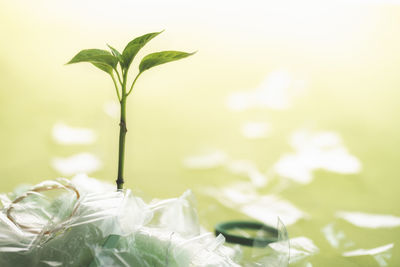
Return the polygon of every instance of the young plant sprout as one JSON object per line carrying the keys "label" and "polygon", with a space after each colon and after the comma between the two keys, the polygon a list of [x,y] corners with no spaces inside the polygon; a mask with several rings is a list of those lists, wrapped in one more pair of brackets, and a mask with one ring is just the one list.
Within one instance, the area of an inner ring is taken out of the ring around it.
{"label": "young plant sprout", "polygon": [[[110,75],[114,84],[120,105],[120,124],[119,145],[118,174],[116,182],[118,191],[123,189],[124,177],[125,137],[127,132],[126,113],[126,102],[128,97],[131,93],[136,82],[143,72],[155,66],[185,58],[195,53],[189,53],[177,51],[165,51],[148,54],[141,60],[137,74],[132,83],[128,86],[128,72],[132,62],[139,51],[143,47],[152,39],[163,31],[146,34],[136,38],[127,44],[122,53],[109,45],[111,52],[99,49],[86,49],[81,51],[70,60],[67,64],[71,64],[81,62],[87,62],[91,63],[98,68],[104,71]],[[117,80],[114,74],[116,74]]]}

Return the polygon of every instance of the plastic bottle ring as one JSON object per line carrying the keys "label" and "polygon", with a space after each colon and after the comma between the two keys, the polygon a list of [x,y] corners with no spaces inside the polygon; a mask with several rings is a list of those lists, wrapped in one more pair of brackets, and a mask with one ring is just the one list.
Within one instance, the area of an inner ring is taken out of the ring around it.
{"label": "plastic bottle ring", "polygon": [[[256,247],[264,247],[273,242],[276,242],[278,239],[278,231],[276,228],[266,225],[262,223],[245,221],[228,221],[230,222],[225,222],[217,224],[215,228],[215,234],[217,235],[222,234],[225,238],[228,243],[240,244],[240,245]],[[247,229],[263,231],[269,234],[272,237],[247,237],[229,233],[229,231],[234,229],[238,229],[242,230]]]}

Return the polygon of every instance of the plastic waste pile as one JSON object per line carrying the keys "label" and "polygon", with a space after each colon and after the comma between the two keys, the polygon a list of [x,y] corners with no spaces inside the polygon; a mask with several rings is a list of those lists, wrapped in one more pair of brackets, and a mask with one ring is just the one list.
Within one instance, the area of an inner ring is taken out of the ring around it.
{"label": "plastic waste pile", "polygon": [[112,185],[81,175],[71,180],[61,179],[54,181],[45,181],[31,188],[21,187],[12,193],[0,195],[0,266],[91,266],[136,266],[167,267],[204,266],[210,267],[239,266],[288,266],[289,245],[284,227],[279,229],[279,239],[272,247],[256,248],[252,251],[250,260],[243,259],[239,247],[226,246],[222,234],[216,237],[199,226],[194,197],[191,191],[186,191],[181,197],[163,200],[155,200],[147,203],[133,194],[130,190],[116,191]]}

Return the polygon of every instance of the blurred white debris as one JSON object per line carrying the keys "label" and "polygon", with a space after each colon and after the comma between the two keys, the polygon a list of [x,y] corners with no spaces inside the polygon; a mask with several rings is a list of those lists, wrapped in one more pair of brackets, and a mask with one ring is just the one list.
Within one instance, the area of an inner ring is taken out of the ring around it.
{"label": "blurred white debris", "polygon": [[97,137],[93,130],[85,128],[72,127],[62,122],[58,122],[53,126],[52,133],[53,138],[57,143],[65,145],[82,144],[90,144],[94,143]]}
{"label": "blurred white debris", "polygon": [[219,167],[226,167],[228,171],[229,171],[237,175],[241,175],[245,176],[250,179],[254,186],[258,187],[262,187],[266,185],[268,181],[266,175],[261,172],[251,161],[245,160],[234,160],[230,159],[226,153],[220,150],[214,150],[210,152],[192,156],[186,157],[183,161],[184,167],[191,169],[211,169]]}
{"label": "blurred white debris", "polygon": [[285,225],[289,225],[293,224],[300,219],[308,216],[288,201],[280,198],[279,196],[273,195],[259,195],[254,189],[254,185],[247,183],[239,183],[221,188],[209,188],[204,192],[214,197],[226,206],[241,212],[253,218],[270,225],[275,225],[276,223],[277,217],[281,218]]}
{"label": "blurred white debris", "polygon": [[339,135],[333,132],[318,132],[314,133],[306,129],[302,129],[294,132],[290,140],[291,146],[295,149],[295,153],[285,154],[279,160],[274,167],[275,172],[281,176],[291,179],[297,182],[305,184],[311,182],[313,178],[312,174],[313,170],[322,169],[343,174],[349,174],[358,173],[361,169],[361,163],[355,156],[351,155],[343,144]]}
{"label": "blurred white debris", "polygon": [[97,179],[89,177],[88,176],[87,174],[81,173],[76,175],[71,179],[71,183],[77,188],[78,188],[81,193],[94,192],[100,193],[105,192],[111,192],[115,189],[115,185],[111,183],[105,181],[101,181]]}
{"label": "blurred white debris", "polygon": [[275,172],[282,176],[293,180],[300,183],[306,184],[311,182],[313,177],[312,176],[312,170],[307,166],[304,158],[291,154],[293,155],[283,155],[280,159],[275,165],[274,168]]}
{"label": "blurred white debris", "polygon": [[263,138],[267,137],[271,129],[271,128],[270,124],[263,122],[247,122],[243,124],[241,128],[241,132],[243,136],[249,139],[254,139]]}
{"label": "blurred white debris", "polygon": [[393,248],[394,244],[392,243],[390,244],[389,244],[371,249],[359,249],[351,251],[345,252],[344,251],[343,256],[349,257],[353,256],[370,255],[374,255],[382,253],[389,250]]}
{"label": "blurred white debris", "polygon": [[185,167],[193,169],[209,169],[219,167],[223,165],[227,162],[228,158],[228,157],[225,152],[218,150],[217,150],[206,153],[200,155],[190,156],[184,159],[183,163],[184,163]]}
{"label": "blurred white debris", "polygon": [[268,180],[265,174],[261,173],[255,165],[255,164],[250,161],[244,160],[233,160],[235,161],[230,161],[227,165],[228,170],[233,173],[236,174],[240,175],[244,175],[249,178],[254,186],[258,187],[262,187],[266,185]]}
{"label": "blurred white debris", "polygon": [[53,158],[51,163],[52,167],[60,173],[60,174],[68,176],[80,173],[89,173],[93,172],[97,170],[101,167],[101,163],[99,159],[94,155],[90,153],[81,153],[65,158]]}
{"label": "blurred white debris", "polygon": [[287,200],[284,200],[277,196],[272,195],[266,196],[260,196],[256,199],[249,203],[242,205],[240,209],[249,216],[269,224],[272,225],[278,216],[283,219],[281,220],[287,225],[295,224],[294,223],[305,215],[300,210]]}
{"label": "blurred white debris", "polygon": [[336,213],[336,217],[341,218],[356,226],[360,227],[369,228],[391,228],[400,226],[400,217],[393,216],[393,215],[371,214],[359,212],[352,212],[340,211]]}
{"label": "blurred white debris", "polygon": [[245,110],[251,108],[266,108],[278,110],[287,109],[292,106],[293,100],[304,90],[305,84],[303,80],[294,80],[288,71],[284,70],[277,70],[270,73],[262,83],[255,89],[251,91],[241,91],[232,93],[228,98],[227,103],[228,107],[232,110],[239,111]]}
{"label": "blurred white debris", "polygon": [[336,229],[334,223],[331,223],[322,228],[322,232],[327,240],[333,248],[347,248],[353,245],[355,243],[347,239],[345,234],[343,231]]}
{"label": "blurred white debris", "polygon": [[63,263],[62,262],[54,261],[42,261],[40,262],[46,264],[45,266],[57,267],[58,266],[63,266]]}
{"label": "blurred white debris", "polygon": [[109,116],[112,118],[117,118],[119,117],[120,107],[119,103],[115,101],[109,101],[105,103],[104,103],[103,107],[103,111]]}
{"label": "blurred white debris", "polygon": [[345,252],[342,255],[346,257],[361,256],[368,255],[373,256],[373,257],[377,262],[380,267],[388,266],[388,262],[391,258],[392,254],[390,250],[393,248],[394,244],[392,243],[386,245],[370,249],[359,249],[351,251]]}
{"label": "blurred white debris", "polygon": [[[292,264],[304,259],[305,258],[315,254],[319,252],[319,248],[314,244],[312,240],[306,237],[298,237],[294,238],[290,238],[290,259],[289,263]],[[277,252],[281,252],[282,249],[286,248],[279,243],[281,242],[275,242],[268,245]]]}

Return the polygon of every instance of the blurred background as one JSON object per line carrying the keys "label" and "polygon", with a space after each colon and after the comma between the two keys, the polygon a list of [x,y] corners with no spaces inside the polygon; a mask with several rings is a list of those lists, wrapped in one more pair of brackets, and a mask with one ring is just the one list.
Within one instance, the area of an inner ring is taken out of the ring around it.
{"label": "blurred background", "polygon": [[201,223],[209,230],[219,221],[238,219],[252,219],[275,225],[278,215],[286,225],[292,241],[291,266],[400,266],[400,207],[398,164],[400,156],[399,92],[400,82],[400,1],[371,0],[361,1],[159,1],[97,0],[77,1],[26,0],[8,1],[0,0],[0,192],[8,192],[20,184],[34,184],[46,179],[61,177],[71,178],[80,172],[112,183],[116,179],[119,107],[111,79],[107,75],[89,64],[65,65],[80,49],[91,48],[107,49],[107,43],[121,51],[128,42],[139,35],[165,29],[163,33],[149,43],[137,56],[130,75],[134,75],[140,58],[151,52],[166,50],[198,51],[194,56],[149,70],[137,81],[134,92],[128,100],[125,186],[149,198],[176,197],[189,188],[196,193]]}

